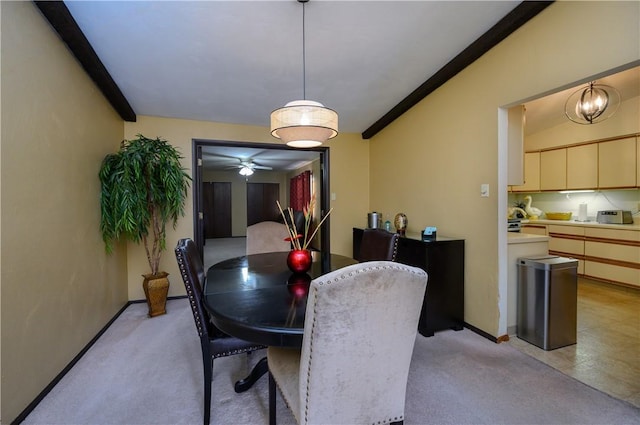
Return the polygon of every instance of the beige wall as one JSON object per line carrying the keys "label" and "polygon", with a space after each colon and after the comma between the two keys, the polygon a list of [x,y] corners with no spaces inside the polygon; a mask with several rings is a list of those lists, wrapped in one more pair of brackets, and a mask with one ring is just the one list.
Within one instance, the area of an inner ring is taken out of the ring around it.
{"label": "beige wall", "polygon": [[[330,190],[336,194],[336,200],[331,202],[334,211],[331,215],[331,251],[341,254],[351,255],[351,243],[352,227],[361,223],[367,212],[369,203],[369,144],[358,135],[345,133],[339,135],[326,144],[330,149]],[[125,138],[129,139],[140,133],[148,137],[162,137],[178,148],[184,157],[183,166],[191,173],[193,139],[273,143],[277,141],[270,135],[268,127],[248,126],[221,123],[139,116],[136,123],[125,123]],[[170,287],[169,296],[185,294],[184,287],[180,279],[173,251],[178,239],[185,237],[193,237],[193,201],[191,195],[187,201],[185,218],[180,220],[175,231],[169,230],[167,234],[167,250],[161,260],[160,268],[170,273]],[[129,300],[144,299],[141,274],[148,272],[148,266],[142,246],[129,244],[127,249],[128,263]],[[267,122],[270,111],[265,111],[265,122]]]}
{"label": "beige wall", "polygon": [[127,302],[126,261],[123,248],[110,257],[105,254],[99,230],[99,182],[97,176],[102,157],[116,149],[123,136],[122,122],[32,2],[4,2],[0,3],[2,22],[1,81],[2,90],[1,143],[2,205],[1,264],[1,347],[2,423],[11,423]]}
{"label": "beige wall", "polygon": [[[465,321],[497,337],[500,317],[500,288],[506,288],[506,263],[499,261],[499,253],[506,254],[506,229],[503,225],[507,203],[506,190],[506,152],[499,152],[498,133],[498,108],[517,104],[551,90],[640,59],[640,2],[556,2],[373,138],[370,147],[371,199],[370,207],[386,214],[402,211],[408,215],[409,231],[418,231],[428,225],[438,227],[438,234],[464,238],[466,250],[465,267]],[[615,22],[597,37],[591,37],[588,43],[584,43],[584,25],[591,22]],[[480,198],[481,183],[490,184],[490,198]]]}

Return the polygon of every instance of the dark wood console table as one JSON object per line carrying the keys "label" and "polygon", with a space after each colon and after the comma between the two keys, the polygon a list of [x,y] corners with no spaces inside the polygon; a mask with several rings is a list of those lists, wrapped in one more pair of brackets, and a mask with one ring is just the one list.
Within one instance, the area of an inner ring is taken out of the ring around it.
{"label": "dark wood console table", "polygon": [[[448,329],[462,330],[464,323],[464,240],[448,238],[439,236],[433,241],[422,241],[419,234],[414,238],[410,237],[400,237],[398,243],[397,262],[421,268],[428,273],[428,283],[419,324],[418,331],[425,336],[433,336],[435,332]],[[353,228],[353,258],[358,259],[363,232],[362,228]]]}

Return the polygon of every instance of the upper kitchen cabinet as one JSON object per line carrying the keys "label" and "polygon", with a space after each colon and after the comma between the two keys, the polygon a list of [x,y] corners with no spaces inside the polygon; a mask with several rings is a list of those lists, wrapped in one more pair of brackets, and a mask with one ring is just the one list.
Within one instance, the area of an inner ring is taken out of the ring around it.
{"label": "upper kitchen cabinet", "polygon": [[636,152],[637,156],[636,165],[636,170],[637,174],[636,179],[636,184],[639,188],[640,186],[640,137],[636,137]]}
{"label": "upper kitchen cabinet", "polygon": [[540,152],[540,190],[565,190],[567,187],[567,151],[566,147],[561,149],[556,149]]}
{"label": "upper kitchen cabinet", "polygon": [[637,164],[638,158],[636,137],[629,137],[627,138],[598,143],[598,188],[627,188],[636,187],[638,175]]}
{"label": "upper kitchen cabinet", "polygon": [[524,184],[510,187],[512,192],[536,192],[540,190],[540,152],[524,153]]}
{"label": "upper kitchen cabinet", "polygon": [[567,170],[566,179],[566,183],[567,189],[592,189],[598,187],[598,148],[597,144],[589,144],[578,146],[568,147],[566,152],[567,158],[566,166]]}
{"label": "upper kitchen cabinet", "polygon": [[507,109],[508,127],[507,139],[508,147],[508,169],[507,184],[521,186],[525,183],[523,154],[524,150],[524,107],[521,105]]}

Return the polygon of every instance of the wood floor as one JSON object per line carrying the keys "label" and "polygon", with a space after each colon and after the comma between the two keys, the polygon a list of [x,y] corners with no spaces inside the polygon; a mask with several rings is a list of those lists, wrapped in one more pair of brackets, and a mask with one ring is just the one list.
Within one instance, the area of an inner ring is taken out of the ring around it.
{"label": "wood floor", "polygon": [[625,400],[640,408],[640,290],[619,287],[586,279],[578,278],[577,344],[549,351],[543,350],[523,340],[512,337],[509,344],[568,375],[617,398]]}

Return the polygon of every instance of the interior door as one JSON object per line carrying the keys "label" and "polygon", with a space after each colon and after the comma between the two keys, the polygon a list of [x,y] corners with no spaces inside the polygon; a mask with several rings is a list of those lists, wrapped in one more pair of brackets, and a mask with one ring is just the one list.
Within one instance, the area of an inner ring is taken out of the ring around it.
{"label": "interior door", "polygon": [[278,183],[247,183],[247,226],[264,221],[278,221],[280,217],[280,213],[276,203],[279,199],[279,195],[280,191]]}
{"label": "interior door", "polygon": [[231,182],[203,182],[203,207],[204,233],[206,239],[215,238],[223,238],[232,237],[231,194]]}

